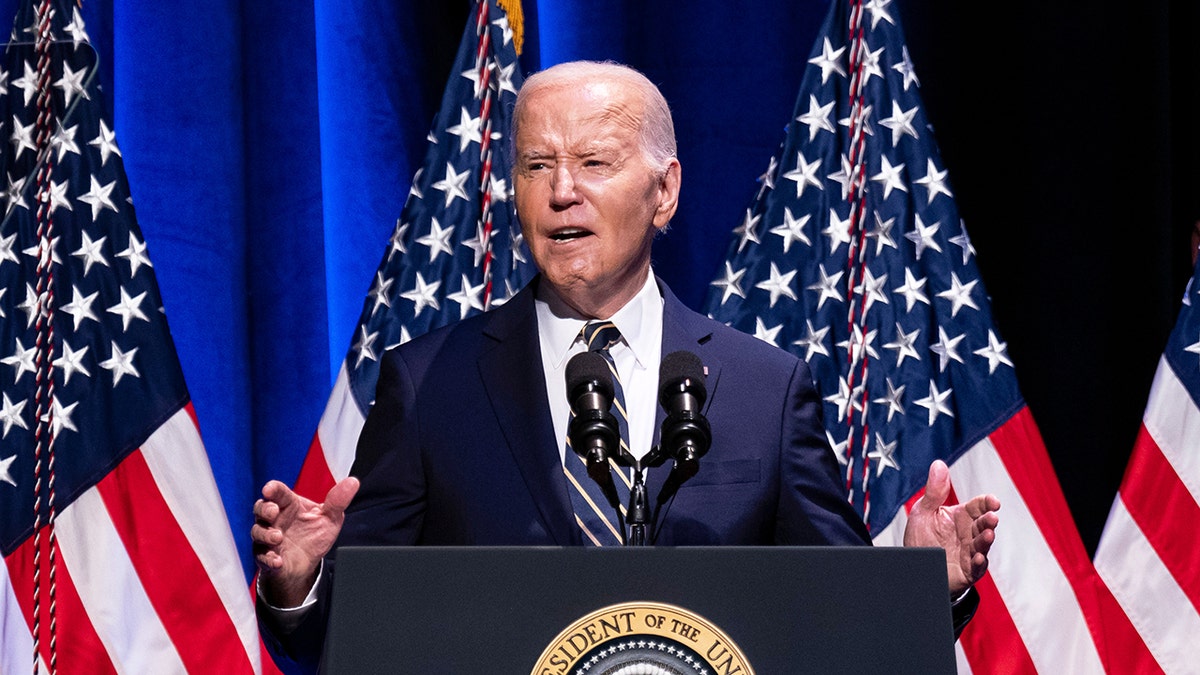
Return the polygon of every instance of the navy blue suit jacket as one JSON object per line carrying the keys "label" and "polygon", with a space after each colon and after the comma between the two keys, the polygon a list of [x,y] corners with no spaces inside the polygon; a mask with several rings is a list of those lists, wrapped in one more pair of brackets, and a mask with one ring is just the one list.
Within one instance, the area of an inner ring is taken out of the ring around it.
{"label": "navy blue suit jacket", "polygon": [[[362,485],[349,510],[337,545],[581,545],[561,461],[548,406],[534,304],[536,280],[502,307],[419,337],[386,353],[382,360],[375,403],[363,427],[352,472]],[[827,445],[819,400],[807,365],[797,357],[688,309],[660,281],[664,298],[663,355],[682,349],[696,353],[707,368],[708,399],[704,411],[714,434],[711,449],[699,462],[699,473],[682,486],[660,520],[657,545],[861,545],[871,543],[864,525],[845,497],[835,457]],[[312,661],[321,644],[331,579],[321,580],[321,601],[292,639],[267,639],[275,652],[284,647],[297,661]],[[669,469],[667,465],[649,471],[646,484],[652,504]]]}
{"label": "navy blue suit jacket", "polygon": [[[519,545],[582,545],[561,465],[559,446],[566,440],[555,437],[547,400],[531,285],[502,307],[390,350],[382,360],[376,400],[361,435],[352,472],[363,484],[347,515],[340,544]],[[869,540],[860,518],[848,505],[820,416],[821,405],[806,364],[795,356],[691,311],[660,283],[664,297],[663,355],[681,349],[695,353],[708,369],[706,414],[713,432],[712,450],[699,461],[699,473],[683,485],[661,520],[658,545],[862,544]],[[670,469],[667,465],[648,471],[647,486],[652,501]]]}

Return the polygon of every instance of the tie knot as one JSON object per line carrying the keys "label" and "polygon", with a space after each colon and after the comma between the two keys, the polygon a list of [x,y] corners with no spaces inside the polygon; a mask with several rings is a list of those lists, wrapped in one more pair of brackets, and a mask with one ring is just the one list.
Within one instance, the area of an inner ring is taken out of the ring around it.
{"label": "tie knot", "polygon": [[608,350],[610,346],[621,339],[621,334],[618,328],[610,321],[596,321],[587,323],[582,329],[581,334],[589,351],[595,352]]}

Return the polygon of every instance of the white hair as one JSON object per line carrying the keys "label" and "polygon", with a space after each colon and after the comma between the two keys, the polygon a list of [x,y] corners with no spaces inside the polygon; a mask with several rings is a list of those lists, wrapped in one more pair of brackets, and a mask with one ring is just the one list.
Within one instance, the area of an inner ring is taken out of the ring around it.
{"label": "white hair", "polygon": [[640,72],[628,66],[614,62],[573,61],[556,65],[528,77],[518,93],[513,115],[513,138],[515,138],[522,116],[523,107],[533,92],[546,87],[568,85],[592,81],[614,81],[630,85],[638,93],[644,108],[639,131],[640,145],[647,161],[657,174],[665,172],[671,160],[678,158],[672,117],[668,104],[656,85]]}

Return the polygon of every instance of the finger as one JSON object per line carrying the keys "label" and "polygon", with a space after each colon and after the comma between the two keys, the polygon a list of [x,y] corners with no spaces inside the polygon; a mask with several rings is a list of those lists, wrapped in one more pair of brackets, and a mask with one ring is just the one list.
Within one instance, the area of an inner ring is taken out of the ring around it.
{"label": "finger", "polygon": [[260,499],[255,502],[253,511],[257,521],[263,524],[268,525],[273,524],[279,514],[279,505],[273,502]]}
{"label": "finger", "polygon": [[951,485],[948,466],[940,459],[934,461],[930,466],[924,494],[920,501],[922,506],[931,510],[941,507],[949,497]]}
{"label": "finger", "polygon": [[268,502],[273,502],[284,508],[293,500],[298,496],[285,484],[277,480],[270,480],[264,486],[262,490],[263,498]]}
{"label": "finger", "polygon": [[281,532],[278,528],[265,527],[259,524],[256,524],[251,527],[251,537],[253,542],[267,546],[274,546],[282,542],[283,537]]}
{"label": "finger", "polygon": [[327,494],[325,500],[325,509],[333,515],[340,515],[349,505],[359,488],[360,484],[357,478],[351,476],[343,479],[334,485]]}

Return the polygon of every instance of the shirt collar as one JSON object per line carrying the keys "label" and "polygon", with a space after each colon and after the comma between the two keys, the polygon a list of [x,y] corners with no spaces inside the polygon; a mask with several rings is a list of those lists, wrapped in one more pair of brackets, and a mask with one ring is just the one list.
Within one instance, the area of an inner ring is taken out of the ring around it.
{"label": "shirt collar", "polygon": [[[661,348],[663,300],[653,274],[648,271],[646,281],[636,295],[608,319],[613,322],[621,333],[625,345],[629,348],[638,364],[645,368],[648,357]],[[554,311],[551,300],[545,294],[554,293],[541,284],[535,303],[537,312],[539,332],[556,368],[562,368],[572,351],[586,320]]]}

